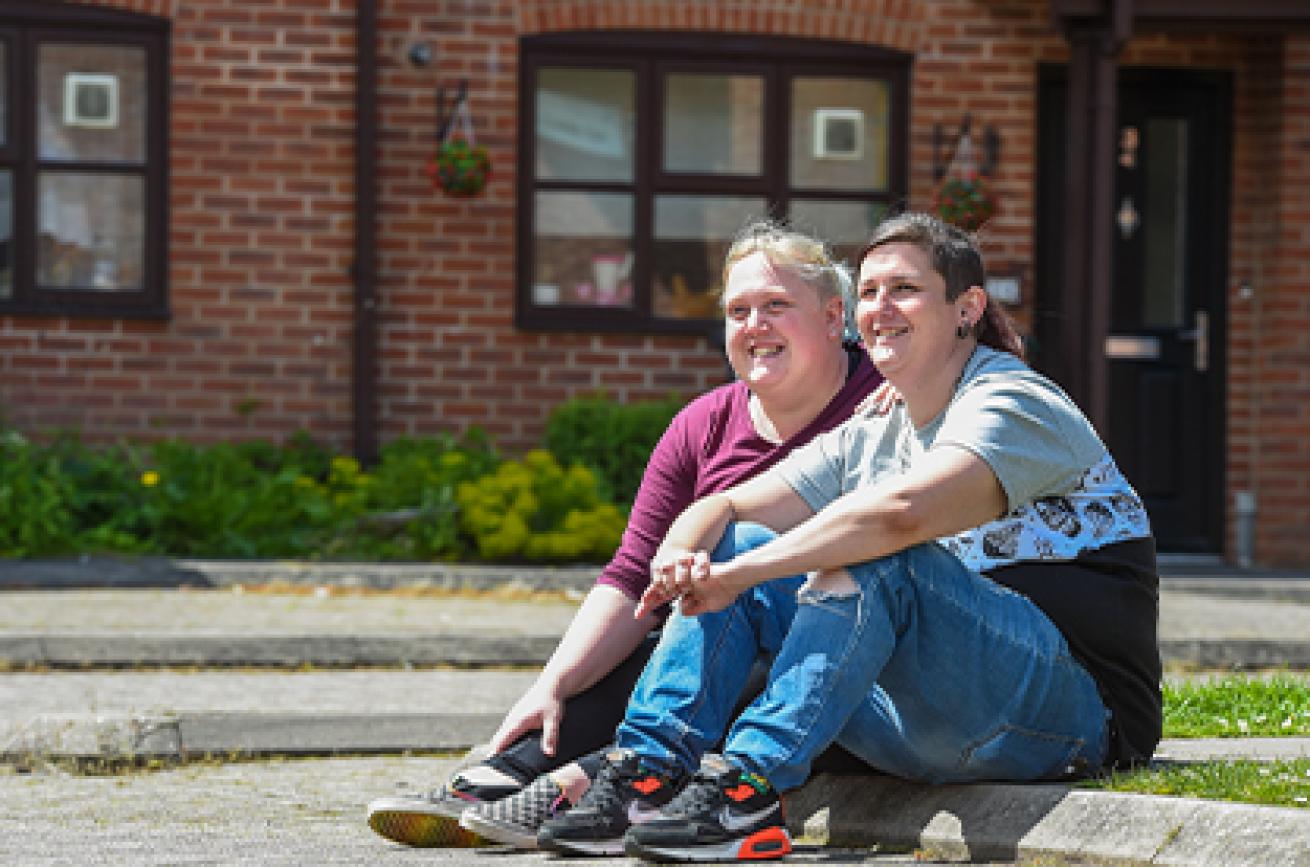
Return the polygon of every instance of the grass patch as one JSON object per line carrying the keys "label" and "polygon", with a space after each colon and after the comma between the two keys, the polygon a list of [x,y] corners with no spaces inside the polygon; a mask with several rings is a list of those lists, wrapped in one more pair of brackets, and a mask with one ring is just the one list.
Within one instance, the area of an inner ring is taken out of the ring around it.
{"label": "grass patch", "polygon": [[1164,702],[1164,736],[1174,738],[1276,736],[1310,736],[1310,683],[1283,673],[1267,677],[1233,676],[1165,684],[1163,688]]}
{"label": "grass patch", "polygon": [[1150,769],[1124,773],[1114,773],[1105,778],[1087,782],[1086,787],[1112,791],[1209,799],[1305,809],[1310,809],[1310,758],[1266,763],[1250,761],[1210,762],[1191,764],[1172,764]]}

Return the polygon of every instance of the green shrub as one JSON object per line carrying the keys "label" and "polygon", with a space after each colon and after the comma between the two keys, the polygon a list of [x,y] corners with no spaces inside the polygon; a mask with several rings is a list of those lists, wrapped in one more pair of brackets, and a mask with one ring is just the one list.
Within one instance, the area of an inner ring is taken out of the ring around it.
{"label": "green shrub", "polygon": [[563,470],[552,454],[539,450],[528,453],[522,461],[505,461],[492,474],[459,485],[456,494],[461,529],[475,541],[478,555],[485,560],[525,560],[541,562],[603,561],[609,558],[619,543],[626,522],[623,512],[599,496],[594,472],[579,464]]}
{"label": "green shrub", "polygon": [[454,486],[488,473],[499,461],[483,435],[476,431],[460,443],[451,438],[395,441],[384,448],[374,473],[364,472],[353,458],[332,454],[302,434],[283,446],[260,442],[199,446],[177,440],[91,449],[72,436],[57,437],[47,444],[34,444],[15,432],[0,433],[0,556],[21,557],[113,552],[215,557],[282,557],[457,558],[468,555],[470,543],[459,535],[454,502]]}
{"label": "green shrub", "polygon": [[602,396],[573,399],[557,406],[548,419],[545,437],[546,448],[564,465],[580,463],[594,470],[598,476],[598,488],[602,497],[630,509],[651,452],[672,419],[683,405],[683,401],[673,396],[661,401],[644,401],[622,404]]}

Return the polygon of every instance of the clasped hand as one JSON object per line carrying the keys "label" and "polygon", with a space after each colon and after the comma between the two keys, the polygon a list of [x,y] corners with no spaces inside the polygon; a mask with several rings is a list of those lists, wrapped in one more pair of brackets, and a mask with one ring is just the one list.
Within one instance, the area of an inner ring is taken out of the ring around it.
{"label": "clasped hand", "polygon": [[677,600],[681,614],[692,616],[723,609],[735,599],[737,591],[729,587],[724,575],[725,565],[711,562],[706,551],[687,551],[671,555],[658,556],[651,562],[651,582],[641,598],[636,613],[637,617],[645,616],[666,603]]}

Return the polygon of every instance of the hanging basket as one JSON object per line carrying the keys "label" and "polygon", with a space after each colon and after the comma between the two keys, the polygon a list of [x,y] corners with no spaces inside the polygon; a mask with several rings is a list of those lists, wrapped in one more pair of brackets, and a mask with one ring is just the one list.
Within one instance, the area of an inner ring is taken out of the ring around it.
{"label": "hanging basket", "polygon": [[972,176],[947,178],[937,191],[933,200],[933,211],[941,219],[969,232],[978,231],[998,210],[998,200],[987,181],[979,175]]}
{"label": "hanging basket", "polygon": [[467,142],[464,138],[457,136],[442,142],[428,166],[428,172],[435,185],[453,196],[475,196],[484,189],[491,170],[490,158],[485,147]]}

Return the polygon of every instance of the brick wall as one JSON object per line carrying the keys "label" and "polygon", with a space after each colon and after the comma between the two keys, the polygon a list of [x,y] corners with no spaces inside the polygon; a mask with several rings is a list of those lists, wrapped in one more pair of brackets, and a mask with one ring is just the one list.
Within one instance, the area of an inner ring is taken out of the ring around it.
{"label": "brick wall", "polygon": [[1276,157],[1277,180],[1273,239],[1276,254],[1264,273],[1264,286],[1257,287],[1256,302],[1262,327],[1256,342],[1261,374],[1255,385],[1256,454],[1252,455],[1254,486],[1258,499],[1257,551],[1261,562],[1305,565],[1310,559],[1306,530],[1310,523],[1310,336],[1310,184],[1310,35],[1287,36],[1282,57],[1280,104],[1276,117],[1281,120]]}
{"label": "brick wall", "polygon": [[138,0],[96,4],[172,17],[169,299],[173,315],[169,321],[0,317],[0,337],[4,350],[0,398],[10,419],[25,428],[76,427],[93,437],[181,435],[200,440],[246,437],[280,438],[301,427],[343,444],[349,431],[353,179],[354,13],[352,0]]}
{"label": "brick wall", "polygon": [[[965,112],[1002,135],[1001,161],[995,182],[1003,207],[983,236],[990,265],[1022,275],[1026,301],[1049,288],[1032,285],[1036,66],[1068,57],[1043,0],[723,0],[719,2],[635,2],[620,0],[379,0],[379,413],[382,439],[483,426],[511,451],[536,445],[551,405],[596,388],[624,400],[700,391],[722,381],[723,362],[705,338],[523,333],[512,327],[517,123],[517,40],[524,34],[573,29],[640,28],[815,37],[872,43],[911,52],[910,205],[924,208],[932,195],[932,127],[953,131]],[[354,135],[355,0],[94,0],[99,4],[173,19],[169,322],[0,317],[0,406],[24,429],[77,426],[93,437],[181,435],[200,440],[283,436],[300,427],[345,448],[350,436]],[[1256,558],[1265,563],[1310,563],[1303,527],[1310,521],[1310,401],[1310,211],[1310,42],[1291,38],[1285,51],[1270,51],[1267,35],[1139,36],[1124,51],[1124,64],[1219,67],[1235,72],[1228,408],[1228,490],[1254,490],[1263,510]],[[423,167],[434,146],[436,85],[468,78],[476,135],[492,151],[494,177],[482,197],[458,200],[434,191]],[[434,48],[434,64],[418,69],[406,57],[416,41]]]}

